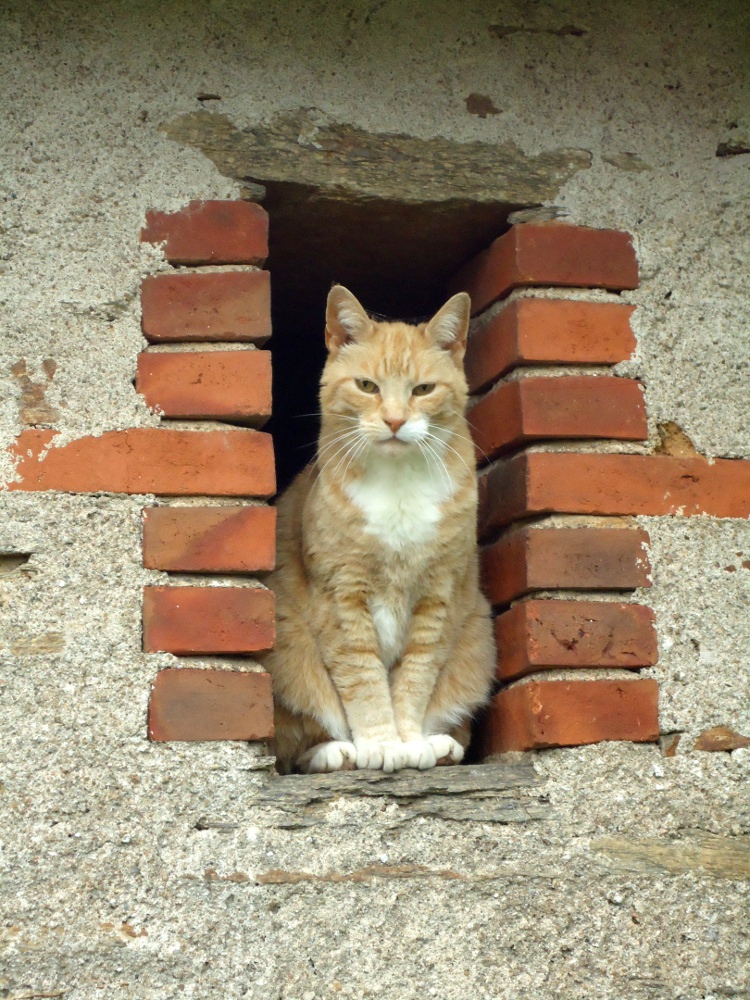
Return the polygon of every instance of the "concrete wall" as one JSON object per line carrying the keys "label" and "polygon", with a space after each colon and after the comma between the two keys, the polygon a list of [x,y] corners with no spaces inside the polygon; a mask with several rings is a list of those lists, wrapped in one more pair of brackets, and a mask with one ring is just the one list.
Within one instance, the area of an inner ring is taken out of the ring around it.
{"label": "concrete wall", "polygon": [[[748,750],[708,755],[689,751],[698,732],[719,723],[749,733],[750,531],[746,522],[649,517],[655,587],[637,597],[656,609],[661,651],[662,729],[685,732],[673,758],[656,748],[612,745],[538,755],[536,796],[552,803],[547,817],[526,822],[458,821],[423,812],[404,818],[394,797],[354,797],[290,818],[260,799],[270,780],[262,750],[241,745],[148,745],[144,711],[153,674],[173,658],[140,652],[140,587],[161,577],[139,566],[140,513],[149,498],[0,494],[0,552],[32,553],[27,563],[0,562],[4,753],[0,810],[3,874],[0,987],[8,996],[143,997],[715,997],[750,995],[747,958]],[[0,256],[0,445],[10,445],[25,423],[50,423],[67,439],[106,430],[157,423],[131,386],[140,338],[139,279],[161,265],[136,239],[147,208],[176,209],[192,198],[237,198],[239,188],[198,151],[167,139],[161,127],[199,107],[198,93],[219,94],[222,101],[205,103],[242,128],[304,106],[318,109],[321,120],[419,137],[517,144],[527,154],[570,148],[589,151],[592,159],[547,200],[573,222],[633,232],[641,265],[641,287],[631,295],[640,348],[625,370],[645,380],[654,445],[657,422],[674,421],[708,456],[749,457],[747,155],[716,156],[718,145],[750,143],[747,91],[748,15],[745,4],[717,3],[359,3],[11,3],[0,14],[3,88]],[[466,108],[469,94],[485,95],[494,107],[484,118]],[[0,480],[13,477],[12,462],[1,457]]]}

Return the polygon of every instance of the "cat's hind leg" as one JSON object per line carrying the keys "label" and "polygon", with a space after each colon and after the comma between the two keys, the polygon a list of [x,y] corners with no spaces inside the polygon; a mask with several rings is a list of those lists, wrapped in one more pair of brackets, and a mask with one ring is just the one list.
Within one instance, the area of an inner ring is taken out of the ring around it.
{"label": "cat's hind leg", "polygon": [[294,610],[278,617],[276,647],[262,657],[262,662],[271,675],[273,688],[275,739],[277,757],[283,760],[286,767],[294,767],[302,754],[315,745],[332,741],[348,741],[351,735],[340,697],[322,660],[308,623],[303,622],[298,610]]}
{"label": "cat's hind leg", "polygon": [[275,736],[270,748],[277,758],[277,768],[283,775],[295,771],[305,773],[319,773],[353,769],[356,764],[357,751],[353,743],[345,740],[333,740],[314,718],[294,714],[278,703],[275,706]]}

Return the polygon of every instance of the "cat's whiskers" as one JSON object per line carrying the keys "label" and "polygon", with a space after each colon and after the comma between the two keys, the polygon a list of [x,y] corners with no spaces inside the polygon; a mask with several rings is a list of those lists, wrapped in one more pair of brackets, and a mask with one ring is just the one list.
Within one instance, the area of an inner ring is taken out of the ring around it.
{"label": "cat's whiskers", "polygon": [[334,457],[354,439],[357,438],[360,432],[358,428],[356,428],[334,436],[332,440],[322,445],[318,450],[318,457],[322,457],[329,451],[337,445],[341,446],[330,458]]}
{"label": "cat's whiskers", "polygon": [[358,428],[350,428],[347,430],[338,430],[319,435],[318,440],[323,442],[340,440],[352,434],[357,432]]}
{"label": "cat's whiskers", "polygon": [[[344,438],[344,433],[332,432],[325,435],[320,435],[312,441],[309,441],[296,446],[298,449],[302,449],[317,445],[319,454]],[[321,441],[326,441],[322,448],[320,447]],[[334,438],[337,440],[325,440]]]}
{"label": "cat's whiskers", "polygon": [[[351,443],[337,463],[331,475],[331,479],[338,479],[343,480],[350,464],[358,454],[362,451],[366,444],[365,438],[359,438]],[[342,466],[346,463],[342,473]]]}
{"label": "cat's whiskers", "polygon": [[[341,457],[337,463],[333,475],[335,476],[342,462],[346,460],[352,449],[358,445],[361,439],[361,432],[358,428],[354,430],[346,433],[344,443],[340,444],[335,452],[327,458],[323,465],[318,468],[318,478],[341,454]],[[324,448],[319,453],[318,457],[319,459],[326,449]],[[330,443],[329,448],[340,442],[339,441]]]}
{"label": "cat's whiskers", "polygon": [[429,441],[423,439],[416,442],[418,445],[428,464],[432,463],[441,476],[445,476],[446,487],[451,495],[454,490],[454,486],[444,462]]}
{"label": "cat's whiskers", "polygon": [[[474,441],[473,443],[475,448],[484,459],[488,462],[491,461],[489,457]],[[460,433],[452,430],[448,428],[444,428],[444,431],[451,436],[462,437]],[[474,430],[478,429],[465,417],[467,425]],[[461,415],[457,411],[449,411],[459,416]]]}
{"label": "cat's whiskers", "polygon": [[321,469],[321,471],[328,468],[332,464],[336,462],[334,473],[335,474],[354,448],[357,447],[361,439],[356,437],[346,442],[332,455],[328,457]]}
{"label": "cat's whiskers", "polygon": [[[300,414],[296,414],[292,415],[292,419],[300,419],[316,417],[321,419],[324,415],[319,411],[315,412]],[[334,413],[331,415],[337,419],[341,419],[355,421],[360,418],[341,413]]]}
{"label": "cat's whiskers", "polygon": [[342,479],[345,479],[347,472],[353,461],[359,457],[366,448],[369,443],[368,439],[364,434],[362,439],[357,447],[354,449],[348,462],[342,473]]}
{"label": "cat's whiskers", "polygon": [[344,462],[348,461],[346,469],[354,458],[366,447],[369,442],[367,435],[363,433],[361,426],[342,434],[340,441],[345,439],[343,444],[329,457],[319,471],[319,476],[341,455],[332,472],[332,478],[337,477]]}
{"label": "cat's whiskers", "polygon": [[351,417],[345,417],[344,419],[351,420],[356,426],[347,430],[338,429],[326,432],[321,432],[317,439],[319,444],[324,442],[323,447],[319,448],[319,453],[323,452],[339,441],[344,441],[347,437],[358,434],[361,429],[361,423],[359,418]]}
{"label": "cat's whiskers", "polygon": [[424,435],[429,439],[437,441],[452,452],[463,464],[471,475],[475,475],[476,470],[471,468],[460,453],[447,442],[437,435],[427,430]]}

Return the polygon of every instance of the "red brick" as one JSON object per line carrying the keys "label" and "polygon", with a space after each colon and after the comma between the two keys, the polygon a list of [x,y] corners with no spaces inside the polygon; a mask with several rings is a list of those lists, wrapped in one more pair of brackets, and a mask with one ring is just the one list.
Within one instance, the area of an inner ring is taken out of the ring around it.
{"label": "red brick", "polygon": [[475,393],[487,388],[502,375],[521,365],[548,364],[613,364],[629,359],[636,348],[636,340],[629,323],[634,306],[618,303],[586,302],[561,299],[525,298],[510,302],[484,325],[470,333],[465,361],[465,370],[471,393]]}
{"label": "red brick", "polygon": [[189,431],[155,428],[136,428],[80,438],[58,448],[52,446],[56,431],[30,430],[21,433],[11,451],[19,460],[17,470],[20,480],[8,484],[8,490],[80,492],[105,492],[130,494],[244,496],[270,497],[275,491],[273,446],[270,435],[253,430]]}
{"label": "red brick", "polygon": [[694,744],[693,749],[710,752],[729,752],[743,748],[750,747],[750,737],[740,734],[726,726],[716,726],[701,733]]}
{"label": "red brick", "polygon": [[485,744],[488,753],[583,745],[606,741],[656,742],[659,736],[658,713],[658,685],[654,679],[638,679],[629,680],[532,681],[507,688],[494,697],[485,718]]}
{"label": "red brick", "polygon": [[143,588],[143,647],[145,652],[169,652],[181,655],[247,653],[266,650],[272,647],[275,639],[275,598],[272,592],[261,588],[192,586],[154,586]]}
{"label": "red brick", "polygon": [[141,242],[160,243],[164,241],[164,254],[169,263],[195,265],[208,264],[263,264],[268,254],[268,215],[258,204],[240,201],[191,201],[187,207],[173,213],[151,210],[146,213],[146,224],[141,233]]}
{"label": "red brick", "polygon": [[593,287],[617,290],[637,288],[638,282],[638,267],[630,233],[592,229],[556,224],[526,224],[513,227],[460,270],[448,287],[450,293],[465,291],[471,295],[473,315],[480,312],[515,288],[538,286]]}
{"label": "red brick", "polygon": [[139,354],[135,386],[150,407],[160,409],[164,416],[174,418],[215,419],[261,427],[271,415],[271,355],[266,351],[236,350],[200,352],[148,352]]}
{"label": "red brick", "polygon": [[272,570],[275,564],[275,536],[276,508],[259,507],[155,507],[144,510],[143,541],[143,563],[146,568],[177,572],[245,573]]}
{"label": "red brick", "polygon": [[594,667],[605,668],[638,668],[656,664],[658,655],[653,611],[645,606],[622,603],[551,600],[529,600],[518,603],[494,621],[498,653],[498,678],[507,681],[514,680],[534,672],[558,668]]}
{"label": "red brick", "polygon": [[525,528],[506,535],[481,551],[481,561],[483,588],[489,600],[496,605],[506,604],[530,591],[561,589],[592,590],[626,590],[650,586],[650,568],[647,554],[648,534],[640,529],[622,528]]}
{"label": "red brick", "polygon": [[270,276],[266,270],[205,273],[167,273],[146,277],[141,287],[142,327],[145,337],[151,342],[198,341],[243,342],[264,343],[271,334]]}
{"label": "red brick", "polygon": [[526,442],[545,439],[596,439],[645,440],[648,435],[647,419],[642,384],[638,381],[620,378],[588,376],[562,376],[558,377],[527,378],[501,384],[490,391],[473,405],[468,414],[480,464]]}
{"label": "red brick", "polygon": [[702,514],[717,517],[750,518],[750,461],[718,459],[712,462],[702,458],[681,458],[665,455],[582,454],[567,452],[539,452],[497,461],[480,479],[480,533],[482,537],[517,519],[548,512],[611,515],[686,516]]}
{"label": "red brick", "polygon": [[158,674],[150,697],[148,717],[148,736],[151,741],[166,741],[265,740],[273,737],[273,711],[270,674],[253,672],[243,673],[221,670],[206,670],[187,668],[168,668]]}

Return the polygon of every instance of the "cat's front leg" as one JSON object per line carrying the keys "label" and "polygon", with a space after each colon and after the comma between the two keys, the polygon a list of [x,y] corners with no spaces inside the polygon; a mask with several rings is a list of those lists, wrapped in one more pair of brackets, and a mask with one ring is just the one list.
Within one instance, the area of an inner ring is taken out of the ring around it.
{"label": "cat's front leg", "polygon": [[357,752],[356,763],[358,769],[369,769],[382,770],[386,773],[391,773],[399,770],[406,766],[405,759],[404,746],[398,738],[392,739],[377,735],[372,737],[363,737],[355,738],[354,743]]}
{"label": "cat's front leg", "polygon": [[350,741],[330,741],[314,746],[301,755],[297,761],[297,767],[304,773],[327,773],[345,770],[353,770],[356,765],[357,752],[355,747]]}
{"label": "cat's front leg", "polygon": [[400,664],[393,670],[391,680],[392,699],[397,728],[403,742],[404,766],[424,770],[434,767],[438,763],[457,763],[462,759],[464,751],[458,742],[447,734],[428,733],[425,728],[425,715],[439,674],[449,650],[446,638],[446,625],[450,611],[450,593],[440,594],[422,599],[414,609],[407,644]]}
{"label": "cat's front leg", "polygon": [[357,753],[356,764],[359,769],[377,769],[390,773],[404,767],[404,754],[394,715],[387,673],[378,652],[377,638],[366,600],[337,601],[335,623],[324,632],[325,657],[330,675],[341,700]]}
{"label": "cat's front leg", "polygon": [[424,770],[430,769],[438,764],[455,764],[460,762],[464,755],[464,748],[449,734],[434,735],[413,737],[403,742],[402,747],[404,758],[403,767]]}

